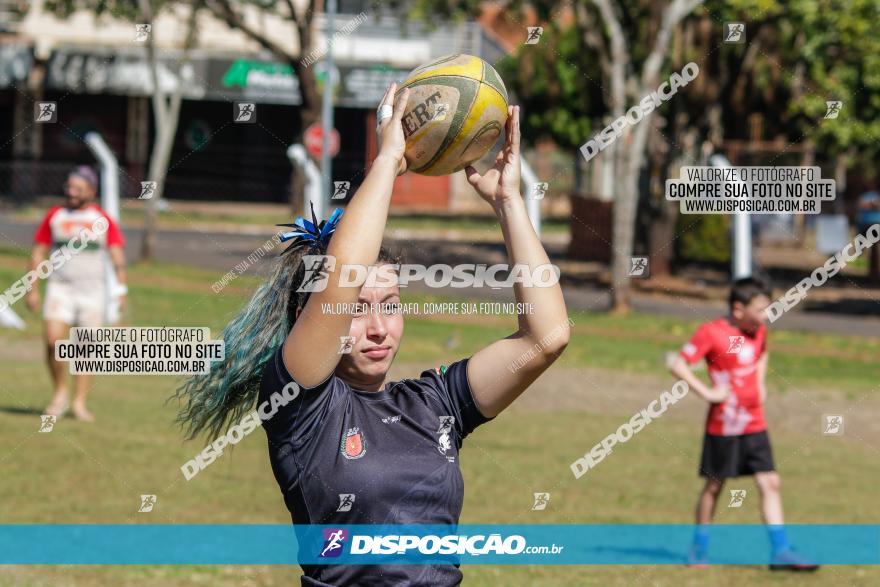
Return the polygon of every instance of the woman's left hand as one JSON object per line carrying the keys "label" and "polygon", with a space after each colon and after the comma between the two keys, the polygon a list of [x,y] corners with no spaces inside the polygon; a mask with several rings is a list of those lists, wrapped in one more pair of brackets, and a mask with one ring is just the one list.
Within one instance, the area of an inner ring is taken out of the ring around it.
{"label": "woman's left hand", "polygon": [[494,206],[510,199],[520,198],[520,145],[519,106],[508,106],[508,118],[505,126],[506,136],[506,143],[496,157],[494,165],[483,175],[479,174],[473,166],[466,166],[467,180],[476,190],[482,198]]}

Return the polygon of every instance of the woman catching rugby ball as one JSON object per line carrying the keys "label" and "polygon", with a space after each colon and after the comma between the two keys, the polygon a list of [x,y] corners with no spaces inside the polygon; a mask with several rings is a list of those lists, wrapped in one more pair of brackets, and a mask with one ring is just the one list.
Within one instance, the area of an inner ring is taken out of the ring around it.
{"label": "woman catching rugby ball", "polygon": [[[379,106],[378,156],[340,220],[339,212],[318,227],[299,219],[294,241],[275,263],[269,280],[259,288],[247,306],[224,330],[225,358],[208,375],[193,377],[177,394],[186,400],[180,417],[191,437],[204,429],[216,433],[295,381],[301,391],[264,424],[271,465],[294,524],[458,524],[465,491],[457,454],[466,435],[508,407],[562,352],[569,339],[569,322],[560,287],[514,286],[516,300],[534,311],[519,315],[516,332],[445,368],[424,370],[418,378],[386,382],[387,374],[403,340],[404,318],[394,307],[401,302],[398,285],[347,287],[338,284],[338,268],[346,265],[373,266],[391,272],[396,261],[381,246],[395,177],[406,170],[402,118],[410,91],[404,89],[395,101],[396,84],[391,85]],[[533,268],[550,263],[529,221],[520,191],[519,107],[509,107],[505,145],[492,168],[482,175],[467,167],[468,181],[493,208],[501,227],[510,262]],[[303,585],[458,585],[463,577],[456,564],[440,565],[304,565]],[[324,289],[306,287],[305,256],[328,255]],[[323,313],[322,308],[353,307],[359,303],[370,310],[354,313]],[[351,496],[340,506],[340,495]]]}

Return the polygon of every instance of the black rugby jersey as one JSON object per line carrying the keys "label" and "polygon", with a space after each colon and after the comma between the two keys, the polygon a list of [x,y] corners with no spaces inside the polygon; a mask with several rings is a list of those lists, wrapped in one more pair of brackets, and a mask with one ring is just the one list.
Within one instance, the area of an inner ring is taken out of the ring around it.
{"label": "black rugby jersey", "polygon": [[[442,373],[432,369],[423,371],[419,379],[409,379],[388,383],[382,391],[373,392],[354,389],[333,374],[316,387],[301,390],[299,395],[263,424],[267,437],[271,465],[294,524],[458,524],[465,490],[459,464],[459,450],[466,435],[488,420],[477,409],[466,376],[468,358],[453,364]],[[457,566],[451,565],[303,565],[303,586],[378,585],[458,585],[463,577]],[[264,367],[259,398],[261,404],[293,380],[284,365],[281,346]]]}

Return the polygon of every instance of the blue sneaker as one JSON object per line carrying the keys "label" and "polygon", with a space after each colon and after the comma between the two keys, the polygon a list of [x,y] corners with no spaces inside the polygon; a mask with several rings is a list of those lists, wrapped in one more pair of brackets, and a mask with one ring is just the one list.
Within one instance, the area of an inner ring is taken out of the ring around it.
{"label": "blue sneaker", "polygon": [[770,570],[806,571],[809,572],[819,570],[819,565],[808,561],[794,552],[792,549],[787,549],[775,554],[772,558],[769,566]]}
{"label": "blue sneaker", "polygon": [[689,551],[687,559],[686,566],[694,568],[708,568],[709,564],[707,553],[706,549],[695,546],[694,545]]}

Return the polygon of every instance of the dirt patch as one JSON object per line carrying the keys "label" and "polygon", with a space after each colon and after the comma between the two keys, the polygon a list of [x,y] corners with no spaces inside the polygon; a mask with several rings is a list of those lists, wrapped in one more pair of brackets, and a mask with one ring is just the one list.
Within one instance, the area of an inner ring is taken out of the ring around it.
{"label": "dirt patch", "polygon": [[[645,407],[665,390],[669,390],[674,381],[672,377],[661,374],[638,374],[597,369],[550,368],[509,409],[515,412],[568,412],[572,411],[619,414],[623,421]],[[771,391],[765,410],[770,429],[794,435],[820,435],[824,414],[839,414],[844,416],[844,437],[861,442],[880,452],[880,427],[875,425],[880,417],[880,388],[866,389],[864,394],[857,396],[831,388],[790,387],[783,391]],[[691,420],[695,426],[702,424],[708,405],[694,394],[675,405],[665,417]],[[417,365],[401,364],[392,368],[392,379],[415,376],[422,371]]]}

